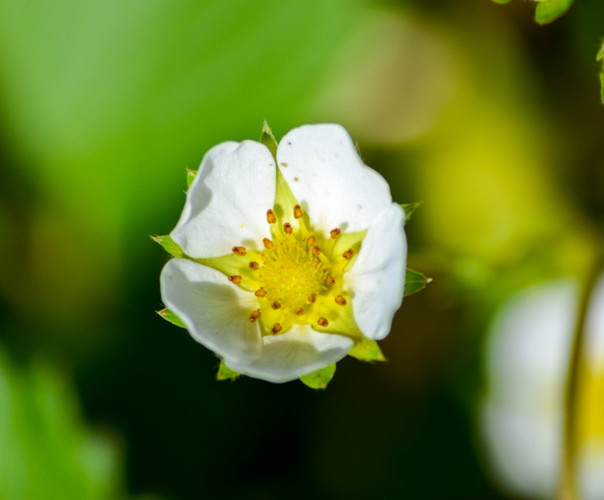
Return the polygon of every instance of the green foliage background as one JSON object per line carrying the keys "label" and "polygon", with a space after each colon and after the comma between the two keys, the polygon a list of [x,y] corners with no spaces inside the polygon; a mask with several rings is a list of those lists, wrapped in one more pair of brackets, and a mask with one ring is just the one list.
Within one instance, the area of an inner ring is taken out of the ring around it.
{"label": "green foliage background", "polygon": [[[475,442],[475,400],[481,389],[481,341],[492,311],[509,292],[533,281],[579,272],[600,241],[604,210],[604,119],[595,57],[604,34],[604,4],[579,1],[553,25],[537,26],[528,3],[345,0],[265,1],[4,1],[0,3],[0,330],[0,464],[13,464],[15,474],[0,466],[0,499],[157,497],[178,499],[225,498],[389,497],[427,499],[500,499]],[[359,143],[365,161],[386,176],[398,202],[424,201],[407,226],[411,252],[409,266],[435,278],[429,289],[406,300],[389,336],[381,345],[389,363],[367,365],[348,358],[326,391],[312,391],[302,384],[272,385],[243,377],[234,382],[215,382],[219,361],[182,331],[159,318],[158,275],[167,256],[147,236],[168,233],[178,219],[186,190],[185,168],[195,169],[207,149],[222,140],[258,139],[265,119],[278,137],[301,123],[332,121],[342,123]]]}

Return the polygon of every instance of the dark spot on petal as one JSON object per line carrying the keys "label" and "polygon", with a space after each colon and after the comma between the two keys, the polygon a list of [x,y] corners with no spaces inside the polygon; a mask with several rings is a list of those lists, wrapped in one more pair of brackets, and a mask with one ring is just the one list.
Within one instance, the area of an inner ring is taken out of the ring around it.
{"label": "dark spot on petal", "polygon": [[299,182],[299,178],[298,177],[294,177],[294,182]]}
{"label": "dark spot on petal", "polygon": [[283,167],[287,167],[288,165],[289,164],[285,162],[281,162],[281,166]]}
{"label": "dark spot on petal", "polygon": [[293,144],[289,141],[288,140],[287,145],[291,145]]}

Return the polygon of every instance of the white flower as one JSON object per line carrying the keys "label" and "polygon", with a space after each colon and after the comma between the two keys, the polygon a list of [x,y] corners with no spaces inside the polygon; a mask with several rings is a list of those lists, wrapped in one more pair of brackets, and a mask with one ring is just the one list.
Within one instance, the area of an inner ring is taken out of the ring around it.
{"label": "white flower", "polygon": [[[489,333],[486,356],[488,381],[487,393],[482,406],[482,426],[488,458],[501,482],[518,495],[528,498],[553,499],[558,488],[562,445],[565,389],[572,337],[578,304],[578,288],[573,280],[564,280],[530,288],[516,295],[504,305],[496,317]],[[578,412],[576,475],[581,492],[580,497],[589,500],[604,499],[604,278],[602,278],[591,300],[585,333],[585,348],[581,355]]]}
{"label": "white flower", "polygon": [[232,371],[274,382],[287,382],[328,366],[344,357],[354,345],[366,339],[379,340],[388,335],[394,313],[400,306],[403,296],[406,256],[403,209],[393,201],[386,180],[362,162],[348,133],[338,124],[305,125],[290,131],[281,141],[276,152],[277,166],[269,147],[254,141],[221,143],[208,151],[188,192],[183,213],[170,236],[182,249],[187,258],[171,259],[161,273],[162,298],[167,307],[181,319],[193,338],[215,352]]}

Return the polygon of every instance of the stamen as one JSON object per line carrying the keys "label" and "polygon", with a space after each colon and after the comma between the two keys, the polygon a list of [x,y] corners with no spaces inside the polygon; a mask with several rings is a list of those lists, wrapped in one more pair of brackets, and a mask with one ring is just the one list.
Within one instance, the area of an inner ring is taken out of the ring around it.
{"label": "stamen", "polygon": [[343,296],[339,295],[335,297],[335,301],[338,305],[342,306],[346,305],[347,301],[346,300]]}
{"label": "stamen", "polygon": [[261,314],[261,313],[258,309],[257,311],[253,311],[249,317],[249,321],[252,322],[254,322],[260,318]]}
{"label": "stamen", "polygon": [[320,317],[317,322],[318,322],[319,326],[323,327],[327,327],[329,323],[327,319],[323,317]]}
{"label": "stamen", "polygon": [[298,219],[302,218],[303,214],[303,213],[302,209],[300,205],[295,205],[294,208],[294,218]]}
{"label": "stamen", "polygon": [[241,246],[236,246],[232,248],[233,253],[240,256],[245,256],[247,252],[245,247]]}
{"label": "stamen", "polygon": [[253,270],[258,270],[259,268],[260,267],[258,262],[252,261],[250,262],[249,263],[249,267]]}
{"label": "stamen", "polygon": [[288,222],[284,224],[284,230],[286,234],[290,235],[293,233],[293,229],[290,223]]}
{"label": "stamen", "polygon": [[276,223],[277,219],[274,213],[271,209],[268,209],[267,212],[267,220],[269,224],[273,224]]}
{"label": "stamen", "polygon": [[316,300],[316,294],[313,293],[308,297],[308,301],[312,303],[314,303]]}
{"label": "stamen", "polygon": [[349,260],[351,260],[354,254],[354,250],[351,248],[347,250],[342,254],[342,255],[344,259]]}
{"label": "stamen", "polygon": [[312,248],[312,252],[317,258],[320,255],[321,251],[319,246],[315,246]]}
{"label": "stamen", "polygon": [[302,308],[298,308],[295,312],[295,314],[299,316],[303,314],[304,313],[304,309]]}
{"label": "stamen", "polygon": [[265,289],[261,287],[262,288],[258,289],[255,293],[255,296],[261,298],[265,296],[266,296],[267,293]]}
{"label": "stamen", "polygon": [[315,236],[313,235],[311,235],[307,240],[307,242],[309,246],[313,246],[315,244],[316,240]]}
{"label": "stamen", "polygon": [[268,249],[269,249],[273,247],[273,243],[270,239],[266,238],[264,238],[263,241],[264,247]]}
{"label": "stamen", "polygon": [[271,330],[272,334],[276,334],[279,333],[282,329],[282,325],[281,327],[280,323],[275,323],[275,324]]}
{"label": "stamen", "polygon": [[241,283],[242,279],[243,278],[239,275],[233,275],[228,277],[228,280],[233,283],[237,285]]}
{"label": "stamen", "polygon": [[332,239],[336,239],[340,234],[341,232],[340,228],[335,228],[330,231],[330,235]]}
{"label": "stamen", "polygon": [[277,301],[276,301],[271,304],[272,309],[277,310],[281,308],[281,304]]}
{"label": "stamen", "polygon": [[331,286],[333,286],[335,284],[335,280],[332,276],[328,276],[326,280],[326,283]]}

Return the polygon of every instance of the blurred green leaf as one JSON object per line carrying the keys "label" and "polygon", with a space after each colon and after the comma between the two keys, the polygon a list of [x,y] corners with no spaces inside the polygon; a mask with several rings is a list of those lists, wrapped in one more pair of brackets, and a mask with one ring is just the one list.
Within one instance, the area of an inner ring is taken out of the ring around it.
{"label": "blurred green leaf", "polygon": [[502,4],[506,4],[510,2],[512,0],[491,0],[495,3]]}
{"label": "blurred green leaf", "polygon": [[216,377],[218,381],[230,380],[234,380],[240,376],[240,374],[234,371],[227,367],[223,360],[221,360],[219,368]]}
{"label": "blurred green leaf", "polygon": [[361,340],[356,342],[355,344],[348,354],[356,359],[367,362],[380,361],[387,361],[382,352],[377,342],[375,341],[364,338]]}
{"label": "blurred green leaf", "polygon": [[189,169],[187,169],[186,179],[187,181],[187,188],[189,188],[192,184],[196,176],[197,172],[193,170]]}
{"label": "blurred green leaf", "polygon": [[277,159],[277,152],[278,144],[266,120],[263,125],[263,129],[262,129],[260,142],[266,146],[270,151],[276,163]]}
{"label": "blurred green leaf", "polygon": [[552,22],[564,14],[571,6],[574,0],[539,0],[536,6],[535,15],[535,21],[540,24],[546,24]]}
{"label": "blurred green leaf", "polygon": [[415,203],[407,204],[400,204],[403,209],[405,213],[405,224],[410,220],[414,212],[421,204],[421,202],[413,202]]}
{"label": "blurred green leaf", "polygon": [[172,324],[182,328],[187,328],[184,324],[173,312],[166,308],[163,309],[157,312],[157,314],[164,319]]}
{"label": "blurred green leaf", "polygon": [[406,269],[406,278],[405,283],[404,296],[408,296],[418,292],[426,287],[432,280],[432,278],[427,277],[421,273],[414,271],[410,269]]}
{"label": "blurred green leaf", "polygon": [[300,377],[300,379],[304,384],[313,389],[325,389],[333,377],[335,373],[337,364],[333,363],[324,368],[310,374]]}
{"label": "blurred green leaf", "polygon": [[601,87],[601,100],[603,105],[604,103],[604,39],[601,46],[601,47],[597,55],[596,60],[598,61],[602,61],[602,70],[599,75],[600,79]]}
{"label": "blurred green leaf", "polygon": [[163,236],[151,236],[151,239],[162,246],[169,254],[175,257],[180,258],[184,258],[184,253],[178,244],[173,241],[169,235]]}

